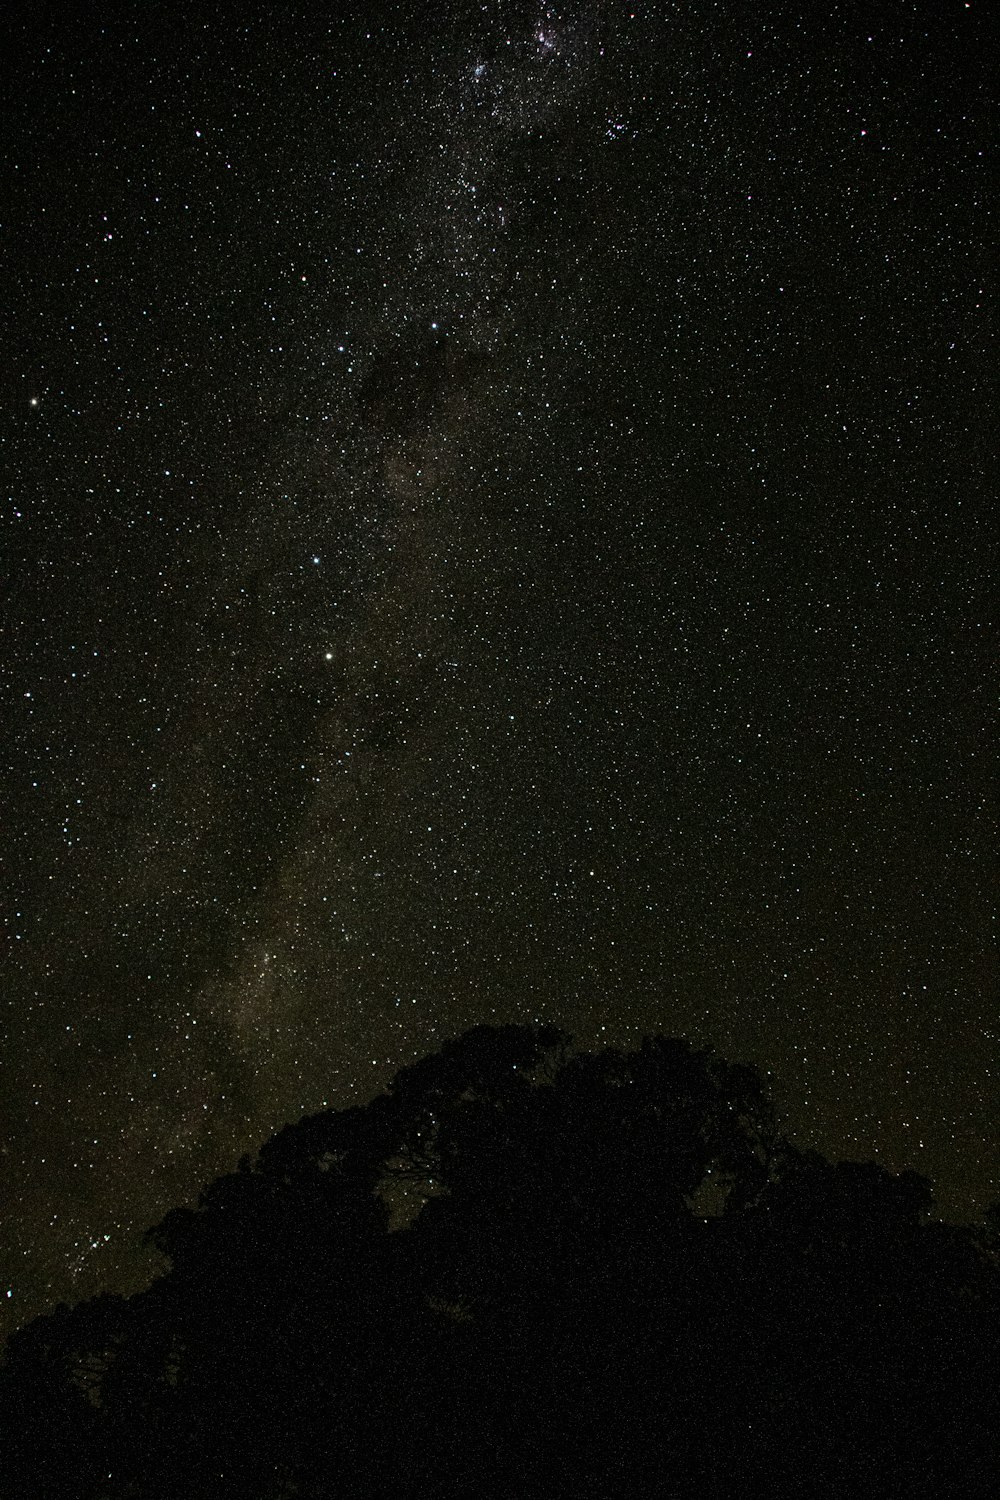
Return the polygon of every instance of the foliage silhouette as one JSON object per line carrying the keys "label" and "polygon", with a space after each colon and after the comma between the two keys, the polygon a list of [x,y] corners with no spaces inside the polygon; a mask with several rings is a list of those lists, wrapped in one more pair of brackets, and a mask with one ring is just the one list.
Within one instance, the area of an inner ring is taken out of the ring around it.
{"label": "foliage silhouette", "polygon": [[[635,1051],[582,1054],[555,1028],[476,1027],[398,1075],[386,1093],[362,1108],[323,1112],[286,1128],[203,1193],[196,1209],[174,1209],[150,1233],[171,1269],[137,1297],[105,1297],[38,1319],[12,1338],[0,1379],[3,1496],[82,1500],[136,1497],[533,1496],[985,1496],[996,1491],[999,1289],[997,1234],[930,1223],[931,1187],[922,1177],[800,1152],[780,1137],[758,1074],[676,1040],[648,1039]],[[405,1192],[419,1211],[390,1215]]]}

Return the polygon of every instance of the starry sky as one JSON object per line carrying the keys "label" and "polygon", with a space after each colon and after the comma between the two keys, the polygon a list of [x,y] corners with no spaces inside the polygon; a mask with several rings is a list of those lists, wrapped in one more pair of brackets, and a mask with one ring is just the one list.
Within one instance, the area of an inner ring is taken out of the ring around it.
{"label": "starry sky", "polygon": [[97,7],[8,5],[1,25],[9,75],[2,138],[2,711],[2,1311],[14,1324],[59,1300],[139,1286],[152,1265],[141,1231],[291,1118],[368,1098],[402,1066],[474,1022],[550,1020],[592,1046],[663,1030],[760,1066],[798,1143],[931,1175],[943,1213],[974,1217],[998,1194],[998,1007],[989,926],[995,831],[989,592],[996,484],[995,76],[988,6],[949,0],[829,4],[503,0],[151,6],[110,2]]}

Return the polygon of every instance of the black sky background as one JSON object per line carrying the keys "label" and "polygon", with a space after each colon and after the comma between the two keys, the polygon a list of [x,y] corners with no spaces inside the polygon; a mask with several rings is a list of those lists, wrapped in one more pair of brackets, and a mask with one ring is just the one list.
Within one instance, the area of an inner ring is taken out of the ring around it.
{"label": "black sky background", "polygon": [[141,1230],[289,1118],[368,1097],[402,1065],[475,1021],[554,1020],[589,1045],[679,1034],[768,1071],[798,1142],[931,1175],[943,1213],[975,1217],[998,1192],[997,1005],[989,925],[994,849],[989,587],[995,524],[995,50],[987,6],[958,4],[791,6],[448,3],[440,5],[7,7],[3,22],[3,711],[3,1288],[13,1324],[50,1304],[147,1275]]}

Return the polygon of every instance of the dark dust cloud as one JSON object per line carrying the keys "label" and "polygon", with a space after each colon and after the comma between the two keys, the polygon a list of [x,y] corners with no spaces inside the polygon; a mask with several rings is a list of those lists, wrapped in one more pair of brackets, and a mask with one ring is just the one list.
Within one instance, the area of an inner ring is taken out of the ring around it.
{"label": "dark dust cloud", "polygon": [[978,4],[410,3],[342,6],[9,7],[4,17],[3,302],[3,1080],[3,1307],[14,1323],[54,1302],[142,1281],[142,1230],[289,1118],[370,1096],[399,1067],[475,1021],[545,1019],[592,1045],[664,1030],[767,1069],[798,1141],[933,1176],[942,1212],[975,1217],[997,1193],[998,1043],[987,899],[993,867],[987,605],[996,475],[995,121],[987,7]]}

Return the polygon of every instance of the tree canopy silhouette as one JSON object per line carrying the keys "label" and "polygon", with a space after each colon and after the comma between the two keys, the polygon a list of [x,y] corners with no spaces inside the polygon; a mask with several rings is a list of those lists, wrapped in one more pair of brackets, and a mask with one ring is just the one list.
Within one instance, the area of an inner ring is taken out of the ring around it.
{"label": "tree canopy silhouette", "polygon": [[931,1222],[931,1187],[922,1177],[797,1151],[779,1133],[758,1073],[676,1040],[647,1039],[633,1052],[579,1053],[556,1028],[476,1027],[397,1075],[387,1092],[366,1106],[321,1113],[289,1126],[203,1192],[196,1208],[175,1208],[149,1233],[171,1268],[136,1297],[105,1296],[36,1320],[11,1339],[0,1380],[3,1495],[89,1500],[147,1497],[419,1496],[985,1495],[996,1490],[1000,1284],[996,1227],[979,1232]]}

